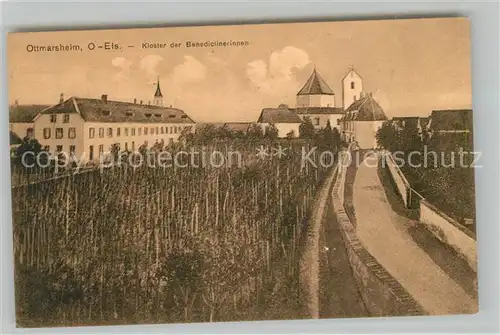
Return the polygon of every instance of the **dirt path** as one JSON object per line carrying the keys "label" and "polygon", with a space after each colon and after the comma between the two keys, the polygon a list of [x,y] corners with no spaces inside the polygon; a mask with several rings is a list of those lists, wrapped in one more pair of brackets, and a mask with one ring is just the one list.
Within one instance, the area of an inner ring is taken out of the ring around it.
{"label": "dirt path", "polygon": [[319,239],[322,219],[323,219],[327,202],[336,174],[333,168],[331,172],[326,179],[319,193],[314,205],[312,213],[314,213],[311,219],[311,226],[307,236],[306,247],[302,258],[300,262],[300,270],[301,286],[304,291],[303,297],[306,301],[307,309],[311,318],[319,318]]}
{"label": "dirt path", "polygon": [[388,201],[377,172],[377,158],[367,158],[367,164],[361,164],[357,172],[353,191],[354,195],[353,200],[356,213],[358,237],[365,247],[408,292],[431,314],[446,314],[475,313],[477,309],[477,301],[468,295],[465,290],[448,276],[414,241],[405,226],[409,221],[393,211]]}

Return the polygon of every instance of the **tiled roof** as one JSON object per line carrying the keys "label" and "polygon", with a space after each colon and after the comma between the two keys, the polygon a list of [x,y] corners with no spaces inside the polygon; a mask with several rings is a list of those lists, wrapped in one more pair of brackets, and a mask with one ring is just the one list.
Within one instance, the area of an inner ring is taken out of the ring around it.
{"label": "tiled roof", "polygon": [[277,108],[267,108],[263,109],[259,118],[257,122],[260,123],[300,123],[302,122],[300,118],[294,110],[284,107],[279,107]]}
{"label": "tiled roof", "polygon": [[392,119],[392,123],[402,127],[409,127],[418,128],[419,122],[420,117],[393,117]]}
{"label": "tiled roof", "polygon": [[41,111],[51,106],[49,105],[40,105],[14,105],[9,107],[9,121],[15,123],[28,123],[32,122],[36,115]]}
{"label": "tiled roof", "polygon": [[292,109],[293,110],[298,114],[344,114],[344,112],[343,108],[335,107],[299,107]]}
{"label": "tiled roof", "polygon": [[17,145],[22,143],[22,139],[16,134],[14,132],[10,131],[10,145]]}
{"label": "tiled roof", "polygon": [[196,129],[197,131],[201,130],[206,127],[213,127],[219,129],[223,128],[236,132],[240,131],[243,132],[247,132],[248,129],[252,123],[250,122],[230,122],[226,123],[198,123]]}
{"label": "tiled roof", "polygon": [[431,131],[461,130],[473,130],[473,118],[471,109],[461,109],[459,110],[436,110],[432,111],[430,118],[429,125]]}
{"label": "tiled roof", "polygon": [[345,114],[342,118],[342,120],[351,121],[383,121],[388,119],[382,108],[372,97],[371,92],[364,97],[354,102],[349,106],[345,112]]}
{"label": "tiled roof", "polygon": [[51,107],[43,111],[42,114],[65,113],[79,113],[86,122],[123,122],[146,123],[195,123],[184,111],[179,109],[148,105],[98,99],[72,97],[67,100],[57,105]]}
{"label": "tiled roof", "polygon": [[297,94],[298,95],[316,95],[314,94],[334,95],[334,93],[328,85],[323,79],[317,72],[315,68],[311,75],[305,84]]}

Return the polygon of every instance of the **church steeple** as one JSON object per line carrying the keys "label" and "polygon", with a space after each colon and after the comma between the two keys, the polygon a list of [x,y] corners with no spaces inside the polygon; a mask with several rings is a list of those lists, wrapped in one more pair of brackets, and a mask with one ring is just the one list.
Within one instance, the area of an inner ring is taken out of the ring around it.
{"label": "church steeple", "polygon": [[157,85],[156,90],[154,95],[153,104],[157,106],[162,106],[163,104],[163,96],[160,87],[159,75],[156,83]]}

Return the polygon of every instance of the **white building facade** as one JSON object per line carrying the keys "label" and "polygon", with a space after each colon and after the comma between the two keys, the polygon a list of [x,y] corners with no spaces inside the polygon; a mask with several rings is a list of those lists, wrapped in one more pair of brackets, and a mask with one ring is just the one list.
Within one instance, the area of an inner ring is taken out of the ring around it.
{"label": "white building facade", "polygon": [[91,161],[98,160],[102,155],[111,151],[112,146],[118,146],[121,151],[137,152],[141,147],[150,148],[161,141],[165,145],[177,141],[183,132],[193,132],[195,124],[182,110],[157,106],[114,101],[108,101],[104,94],[100,99],[93,99],[72,97],[39,113],[34,119],[34,131],[35,137],[46,151],[54,155],[63,152],[76,156],[76,160]]}

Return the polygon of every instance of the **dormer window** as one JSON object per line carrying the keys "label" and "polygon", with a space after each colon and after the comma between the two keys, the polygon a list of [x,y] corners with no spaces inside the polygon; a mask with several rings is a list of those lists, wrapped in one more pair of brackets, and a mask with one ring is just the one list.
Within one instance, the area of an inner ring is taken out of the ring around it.
{"label": "dormer window", "polygon": [[133,112],[129,111],[125,112],[126,116],[129,117],[133,116],[135,114]]}
{"label": "dormer window", "polygon": [[159,118],[160,116],[161,118],[161,114],[159,113],[155,113],[154,116]]}
{"label": "dormer window", "polygon": [[148,117],[148,118],[152,116],[152,114],[150,113],[145,113],[145,116]]}
{"label": "dormer window", "polygon": [[100,112],[105,116],[110,116],[111,112],[107,110],[104,110]]}
{"label": "dormer window", "polygon": [[186,119],[187,117],[187,115],[182,115],[181,118]]}
{"label": "dormer window", "polygon": [[175,115],[174,114],[170,114],[169,117],[170,118],[175,118]]}

